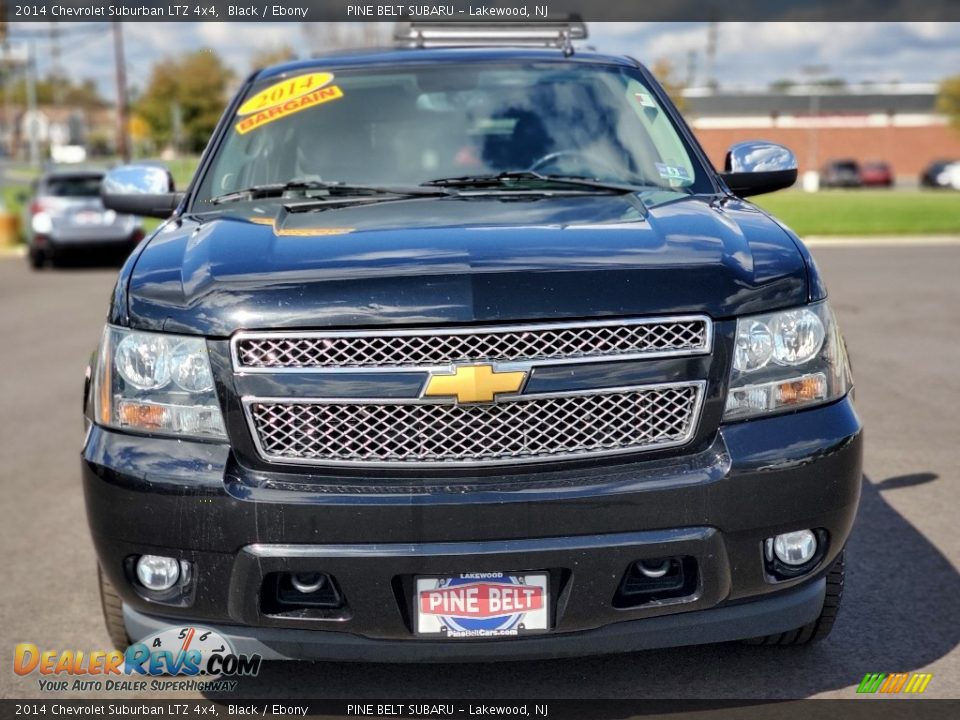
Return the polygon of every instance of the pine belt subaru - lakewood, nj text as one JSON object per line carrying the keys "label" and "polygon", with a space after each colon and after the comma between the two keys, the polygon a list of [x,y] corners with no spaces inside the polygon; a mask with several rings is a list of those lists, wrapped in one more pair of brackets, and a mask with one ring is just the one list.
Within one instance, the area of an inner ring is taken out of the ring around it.
{"label": "pine belt subaru - lakewood, nj text", "polygon": [[107,174],[104,203],[115,211],[168,218],[133,253],[120,273],[86,384],[82,476],[107,625],[117,646],[187,622],[213,629],[240,651],[275,658],[396,661],[542,658],[745,639],[784,644],[804,644],[830,633],[843,591],[845,545],[860,498],[862,442],[846,351],[817,268],[798,236],[743,197],[788,187],[797,177],[791,152],[765,141],[732,146],[723,172],[716,172],[672,103],[646,69],[632,59],[572,50],[568,33],[553,46],[433,47],[422,30],[416,47],[333,55],[276,66],[250,76],[225,111],[188,189],[178,194],[162,167],[125,165]]}

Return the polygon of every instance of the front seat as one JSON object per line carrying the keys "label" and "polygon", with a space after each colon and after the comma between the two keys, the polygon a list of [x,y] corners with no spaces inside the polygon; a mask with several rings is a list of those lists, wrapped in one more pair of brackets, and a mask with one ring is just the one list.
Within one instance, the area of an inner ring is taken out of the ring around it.
{"label": "front seat", "polygon": [[554,144],[539,116],[532,111],[519,108],[512,108],[504,112],[493,116],[493,120],[514,120],[512,131],[505,135],[492,134],[487,136],[484,141],[482,156],[487,166],[495,171],[520,170],[528,169],[535,162],[552,151]]}

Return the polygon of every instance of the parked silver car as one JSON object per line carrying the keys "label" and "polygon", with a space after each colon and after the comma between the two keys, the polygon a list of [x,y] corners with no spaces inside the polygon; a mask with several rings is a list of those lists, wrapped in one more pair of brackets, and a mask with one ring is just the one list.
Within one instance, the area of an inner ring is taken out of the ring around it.
{"label": "parked silver car", "polygon": [[48,260],[54,265],[68,252],[98,248],[129,252],[143,237],[143,229],[139,218],[106,209],[100,200],[100,187],[104,173],[97,170],[58,170],[44,174],[35,182],[33,195],[25,206],[24,224],[29,250],[28,258],[32,267],[39,270]]}

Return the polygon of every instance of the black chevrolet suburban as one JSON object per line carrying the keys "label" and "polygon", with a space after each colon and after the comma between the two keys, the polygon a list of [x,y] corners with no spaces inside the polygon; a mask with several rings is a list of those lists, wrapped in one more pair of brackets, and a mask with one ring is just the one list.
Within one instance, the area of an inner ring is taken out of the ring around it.
{"label": "black chevrolet suburban", "polygon": [[542,658],[736,640],[792,645],[821,639],[831,631],[844,587],[844,551],[860,492],[862,438],[845,347],[816,265],[795,233],[743,198],[792,185],[797,161],[787,149],[765,142],[735,144],[718,173],[659,84],[635,60],[572,50],[567,39],[557,47],[425,47],[334,55],[276,66],[250,76],[226,110],[186,192],[175,192],[168,172],[156,166],[124,166],[107,175],[102,192],[108,208],[167,220],[136,249],[119,274],[103,335],[87,375],[82,474],[107,627],[117,646],[181,625],[200,626],[263,658],[400,661]]}

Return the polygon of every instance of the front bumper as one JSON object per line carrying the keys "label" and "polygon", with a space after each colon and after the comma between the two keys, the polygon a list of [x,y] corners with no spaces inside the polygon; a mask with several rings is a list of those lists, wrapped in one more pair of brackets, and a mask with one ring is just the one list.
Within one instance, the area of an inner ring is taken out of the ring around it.
{"label": "front bumper", "polygon": [[[128,629],[134,638],[160,626],[189,621],[211,627],[266,656],[329,659],[473,659],[615,652],[658,646],[721,641],[791,630],[816,618],[822,604],[824,573],[846,542],[855,514],[861,486],[862,428],[848,398],[831,405],[789,415],[722,427],[709,448],[679,457],[506,476],[409,479],[306,478],[300,474],[265,473],[243,467],[226,446],[131,436],[93,427],[84,449],[84,485],[91,528],[102,568],[124,600]],[[428,640],[412,635],[408,585],[414,575],[548,569],[554,586],[550,633],[509,640]],[[323,618],[264,614],[259,589],[270,572],[326,571],[335,577],[346,599],[346,610]],[[636,560],[668,555],[695,557],[699,576],[696,591],[680,600],[623,608],[612,603],[625,569]],[[147,599],[130,582],[127,557],[147,553],[173,555],[196,564],[196,588],[188,603],[177,608]],[[820,564],[803,577],[775,583],[764,570],[761,545],[766,537],[800,528],[824,528],[830,540]]]}
{"label": "front bumper", "polygon": [[[339,631],[311,632],[279,628],[246,627],[229,625],[205,625],[230,641],[235,653],[258,654],[266,660],[296,660],[382,662],[455,662],[548,659],[629,652],[648,649],[723,642],[790,631],[816,619],[822,607],[825,593],[825,580],[819,579],[795,589],[750,602],[639,620],[626,621],[586,631],[497,640],[440,642],[436,641],[375,640]],[[143,638],[165,630],[178,621],[144,614],[124,605],[125,624],[131,637]]]}

